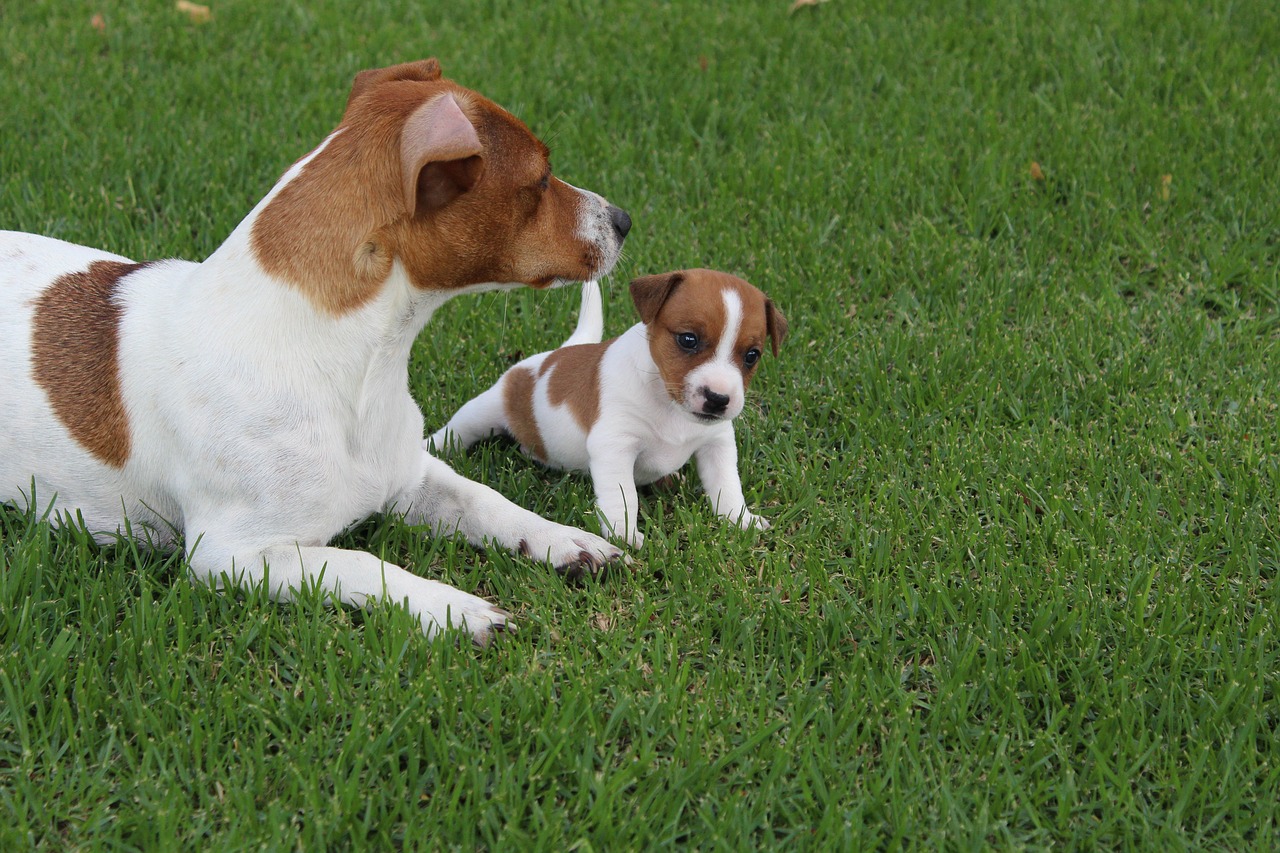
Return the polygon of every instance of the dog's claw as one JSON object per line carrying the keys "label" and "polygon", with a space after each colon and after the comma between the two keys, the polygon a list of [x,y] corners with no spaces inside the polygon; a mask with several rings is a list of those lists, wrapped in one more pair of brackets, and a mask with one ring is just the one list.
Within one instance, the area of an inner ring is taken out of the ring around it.
{"label": "dog's claw", "polygon": [[515,550],[520,554],[548,562],[562,575],[570,580],[579,580],[585,575],[598,576],[611,564],[622,557],[622,550],[602,538],[575,528],[557,525],[519,540]]}
{"label": "dog's claw", "polygon": [[473,645],[479,648],[487,648],[499,634],[514,633],[519,629],[511,617],[510,613],[500,608],[492,607],[492,613],[501,621],[493,621],[483,628],[472,632],[472,639]]}
{"label": "dog's claw", "polygon": [[592,550],[581,548],[574,559],[556,566],[556,570],[568,581],[576,582],[581,580],[585,577],[602,578],[607,574],[612,565],[624,559],[624,554],[620,549],[611,546],[606,550]]}

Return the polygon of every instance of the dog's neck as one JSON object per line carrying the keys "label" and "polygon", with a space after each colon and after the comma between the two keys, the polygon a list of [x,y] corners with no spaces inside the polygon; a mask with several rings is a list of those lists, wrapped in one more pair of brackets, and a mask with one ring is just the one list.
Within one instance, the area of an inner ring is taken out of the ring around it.
{"label": "dog's neck", "polygon": [[[331,387],[340,394],[362,394],[362,390],[380,374],[391,374],[394,382],[407,384],[407,363],[413,342],[436,310],[451,297],[465,291],[426,291],[413,286],[405,269],[396,261],[372,300],[341,316],[322,310],[299,289],[264,273],[252,247],[253,225],[272,199],[337,135],[337,131],[312,152],[294,164],[203,264],[194,267],[181,293],[174,293],[181,310],[189,312],[195,328],[200,328],[237,358],[263,366],[264,377],[274,376],[290,381],[315,373],[324,377],[315,387]],[[468,290],[484,290],[483,285]]]}

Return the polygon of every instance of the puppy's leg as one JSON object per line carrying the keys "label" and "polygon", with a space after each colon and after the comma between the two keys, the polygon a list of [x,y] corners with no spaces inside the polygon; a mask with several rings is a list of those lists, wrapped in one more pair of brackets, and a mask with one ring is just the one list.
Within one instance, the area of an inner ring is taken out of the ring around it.
{"label": "puppy's leg", "polygon": [[447,424],[428,439],[428,449],[442,454],[457,449],[466,450],[479,441],[499,433],[507,431],[508,427],[503,398],[503,383],[501,379],[497,384],[463,405]]}
{"label": "puppy's leg", "polygon": [[552,564],[558,571],[574,576],[587,572],[593,574],[621,556],[620,550],[602,538],[578,529],[552,522],[511,502],[493,489],[458,475],[447,464],[424,452],[420,480],[416,487],[396,500],[395,507],[410,523],[430,525],[437,534],[460,533],[479,548],[489,542]]}
{"label": "puppy's leg", "polygon": [[189,555],[192,573],[210,585],[217,585],[225,573],[237,583],[246,587],[267,578],[270,594],[275,600],[289,601],[304,584],[316,584],[328,595],[346,604],[361,607],[380,602],[402,604],[416,617],[423,632],[430,638],[450,627],[468,630],[476,644],[487,645],[495,631],[507,625],[509,615],[484,600],[447,585],[413,575],[401,567],[382,561],[370,553],[327,547],[281,545],[259,550],[250,549],[239,551],[223,548],[203,536]]}
{"label": "puppy's leg", "polygon": [[626,541],[630,547],[637,549],[643,547],[644,537],[639,529],[638,518],[638,498],[634,472],[635,458],[630,454],[619,455],[616,448],[610,449],[601,448],[600,452],[590,453],[590,469],[603,533]]}
{"label": "puppy's leg", "polygon": [[746,504],[737,467],[737,451],[734,434],[730,431],[706,443],[694,453],[699,476],[713,508],[718,514],[735,522],[744,529],[754,526],[762,530],[770,528],[770,523],[762,517],[751,513]]}

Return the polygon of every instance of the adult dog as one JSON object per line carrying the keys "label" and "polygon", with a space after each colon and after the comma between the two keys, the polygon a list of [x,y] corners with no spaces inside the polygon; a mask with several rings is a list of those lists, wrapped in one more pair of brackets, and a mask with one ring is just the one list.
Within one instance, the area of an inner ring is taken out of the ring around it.
{"label": "adult dog", "polygon": [[441,534],[460,532],[476,545],[495,543],[570,571],[594,571],[621,552],[597,536],[543,519],[455,472],[425,450],[422,414],[409,394],[407,366],[411,345],[436,309],[457,294],[597,278],[612,269],[631,223],[626,212],[551,175],[547,148],[520,121],[489,100],[442,77],[435,59],[359,73],[339,125],[317,148],[293,165],[208,260],[137,263],[109,253],[30,234],[0,232],[0,461],[0,499],[78,521],[104,540],[127,530],[160,546],[184,541],[193,575],[209,582],[268,583],[272,596],[284,600],[308,583],[354,606],[380,600],[405,604],[427,634],[462,626],[483,644],[508,614],[475,596],[384,562],[370,553],[326,547],[336,533],[375,512],[392,510]]}

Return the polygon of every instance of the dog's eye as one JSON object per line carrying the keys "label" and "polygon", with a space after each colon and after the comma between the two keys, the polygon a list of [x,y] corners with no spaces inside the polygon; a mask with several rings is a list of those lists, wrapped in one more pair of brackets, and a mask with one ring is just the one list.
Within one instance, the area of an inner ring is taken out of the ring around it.
{"label": "dog's eye", "polygon": [[546,191],[549,187],[551,173],[549,168],[541,178],[538,185],[541,190]]}
{"label": "dog's eye", "polygon": [[677,333],[675,337],[678,346],[687,352],[693,352],[697,350],[699,345],[699,340],[697,335],[689,332]]}
{"label": "dog's eye", "polygon": [[756,364],[761,355],[760,349],[753,347],[746,352],[743,359],[746,366],[750,367]]}

